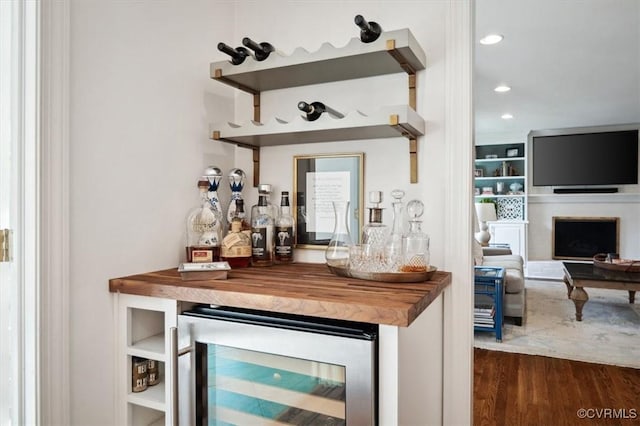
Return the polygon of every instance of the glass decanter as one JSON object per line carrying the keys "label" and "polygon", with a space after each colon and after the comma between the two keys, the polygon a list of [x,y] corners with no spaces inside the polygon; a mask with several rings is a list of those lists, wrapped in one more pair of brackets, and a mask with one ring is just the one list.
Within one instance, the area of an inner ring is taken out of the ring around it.
{"label": "glass decanter", "polygon": [[244,182],[246,175],[244,171],[238,168],[234,168],[229,172],[228,177],[230,188],[232,192],[230,201],[226,217],[230,230],[232,222],[236,209],[236,200],[243,200],[242,194],[241,192],[244,186]]}
{"label": "glass decanter", "polygon": [[404,232],[402,220],[403,204],[402,199],[406,193],[402,190],[397,189],[390,192],[394,200],[392,203],[393,211],[393,220],[391,230],[385,244],[385,271],[394,272],[398,271],[402,263],[403,251],[403,240]]}
{"label": "glass decanter", "polygon": [[208,194],[208,198],[210,203],[213,210],[219,213],[220,221],[220,226],[222,230],[223,226],[224,215],[220,201],[217,192],[220,182],[223,176],[221,169],[215,166],[210,166],[205,169],[203,177],[209,183]]}
{"label": "glass decanter", "polygon": [[350,203],[347,201],[333,201],[333,205],[335,222],[334,229],[331,239],[325,253],[325,257],[327,265],[340,268],[347,268],[349,261],[349,252],[353,242],[350,235],[348,225]]}
{"label": "glass decanter", "polygon": [[407,205],[407,213],[409,217],[409,231],[404,238],[404,249],[403,262],[400,268],[400,272],[427,272],[429,268],[430,255],[429,254],[429,236],[421,230],[422,222],[421,217],[424,212],[424,204],[418,200],[412,200]]}
{"label": "glass decanter", "polygon": [[385,243],[388,237],[389,231],[388,226],[382,223],[382,218],[383,208],[379,207],[382,202],[383,195],[381,191],[371,191],[369,194],[369,202],[374,206],[368,208],[369,212],[369,220],[367,224],[363,226],[362,233],[362,255],[365,261],[365,269],[370,272],[376,272],[380,267],[384,258]]}

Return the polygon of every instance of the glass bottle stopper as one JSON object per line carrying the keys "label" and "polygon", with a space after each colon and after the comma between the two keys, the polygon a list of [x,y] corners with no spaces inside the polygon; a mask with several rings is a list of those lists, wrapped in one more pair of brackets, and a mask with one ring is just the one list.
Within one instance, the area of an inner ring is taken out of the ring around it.
{"label": "glass bottle stopper", "polygon": [[369,191],[369,202],[374,206],[368,207],[369,213],[369,223],[382,223],[382,212],[383,208],[379,207],[383,199],[383,195],[382,191]]}
{"label": "glass bottle stopper", "polygon": [[209,166],[204,170],[203,178],[209,182],[209,192],[217,191],[220,182],[223,175],[221,169],[215,166]]}
{"label": "glass bottle stopper", "polygon": [[230,188],[232,192],[241,192],[244,186],[244,181],[246,177],[246,173],[242,170],[238,168],[232,168],[229,173],[228,176]]}
{"label": "glass bottle stopper", "polygon": [[407,212],[410,221],[414,221],[418,220],[423,215],[424,211],[424,203],[419,200],[411,200],[407,205]]}

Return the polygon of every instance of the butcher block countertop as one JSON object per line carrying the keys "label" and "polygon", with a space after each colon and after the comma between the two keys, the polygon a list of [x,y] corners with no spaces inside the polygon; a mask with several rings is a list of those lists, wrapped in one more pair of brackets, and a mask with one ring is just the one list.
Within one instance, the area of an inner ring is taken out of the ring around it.
{"label": "butcher block countertop", "polygon": [[451,282],[451,273],[437,271],[430,281],[415,283],[399,283],[377,282],[336,276],[330,273],[325,264],[296,263],[268,267],[253,267],[231,270],[227,280],[182,280],[176,268],[113,279],[109,280],[109,290],[113,292],[173,299],[180,301],[211,304],[319,317],[408,327]]}

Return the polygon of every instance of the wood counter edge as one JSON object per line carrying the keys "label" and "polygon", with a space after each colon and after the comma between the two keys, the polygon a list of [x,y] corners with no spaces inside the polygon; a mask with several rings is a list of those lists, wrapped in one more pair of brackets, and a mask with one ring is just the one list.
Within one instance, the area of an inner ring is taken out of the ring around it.
{"label": "wood counter edge", "polygon": [[451,272],[438,271],[435,281],[427,281],[432,286],[417,302],[403,306],[389,306],[385,307],[317,298],[304,298],[253,292],[241,292],[224,289],[206,288],[187,285],[198,282],[184,282],[184,286],[141,278],[163,271],[111,279],[109,281],[109,292],[171,299],[179,301],[220,305],[334,319],[407,327],[436,299],[451,282]]}

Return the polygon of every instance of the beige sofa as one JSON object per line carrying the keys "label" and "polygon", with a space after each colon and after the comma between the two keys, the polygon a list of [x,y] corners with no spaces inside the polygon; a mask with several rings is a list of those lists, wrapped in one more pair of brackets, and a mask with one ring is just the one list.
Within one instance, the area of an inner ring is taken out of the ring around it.
{"label": "beige sofa", "polygon": [[476,258],[476,263],[485,266],[501,267],[505,268],[505,292],[503,300],[503,311],[505,317],[513,317],[515,325],[522,326],[525,312],[525,299],[526,292],[524,279],[523,260],[521,256],[512,254],[510,249],[487,247],[482,247],[482,256]]}

